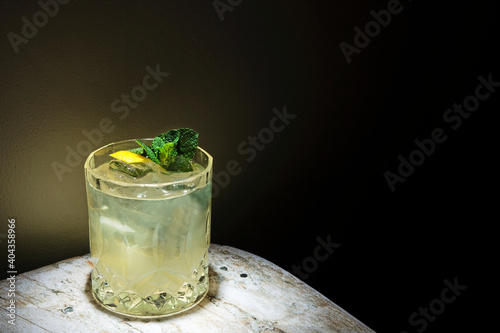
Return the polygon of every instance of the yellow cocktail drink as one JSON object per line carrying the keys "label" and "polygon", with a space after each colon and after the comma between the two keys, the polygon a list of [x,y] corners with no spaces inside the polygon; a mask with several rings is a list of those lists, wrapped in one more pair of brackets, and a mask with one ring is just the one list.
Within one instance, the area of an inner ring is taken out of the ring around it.
{"label": "yellow cocktail drink", "polygon": [[200,301],[208,291],[208,250],[210,242],[211,182],[212,166],[212,157],[198,147],[192,162],[192,170],[185,172],[170,172],[153,163],[127,164],[129,169],[137,165],[139,170],[137,178],[122,172],[118,169],[109,155],[114,152],[135,147],[134,141],[125,141],[106,146],[91,154],[85,165],[86,170],[91,258],[95,267],[91,275],[93,295],[100,304],[112,311],[132,316],[147,317],[157,317],[172,314],[189,308]]}

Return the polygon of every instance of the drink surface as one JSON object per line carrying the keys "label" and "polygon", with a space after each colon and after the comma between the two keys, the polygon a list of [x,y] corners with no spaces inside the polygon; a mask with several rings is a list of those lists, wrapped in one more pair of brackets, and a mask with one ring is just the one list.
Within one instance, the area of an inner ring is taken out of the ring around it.
{"label": "drink surface", "polygon": [[[93,170],[93,177],[139,186],[110,186],[104,181],[87,182],[91,255],[95,268],[92,274],[92,287],[95,297],[112,311],[141,316],[157,316],[179,311],[192,305],[203,298],[208,288],[208,249],[210,241],[210,219],[211,183],[202,184],[189,181],[193,176],[203,171],[203,167],[195,164],[193,173],[168,173],[159,169],[152,165],[153,171],[137,179],[110,168],[107,162]],[[157,186],[142,186],[138,184],[160,184]]]}

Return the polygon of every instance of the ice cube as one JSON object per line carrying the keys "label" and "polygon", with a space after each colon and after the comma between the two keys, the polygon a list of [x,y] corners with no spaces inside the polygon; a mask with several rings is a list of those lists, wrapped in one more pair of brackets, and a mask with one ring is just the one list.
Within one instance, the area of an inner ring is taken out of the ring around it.
{"label": "ice cube", "polygon": [[153,170],[152,168],[146,164],[141,162],[135,163],[128,163],[118,160],[112,160],[109,164],[110,169],[117,171],[122,172],[131,176],[135,178],[139,178],[144,176]]}

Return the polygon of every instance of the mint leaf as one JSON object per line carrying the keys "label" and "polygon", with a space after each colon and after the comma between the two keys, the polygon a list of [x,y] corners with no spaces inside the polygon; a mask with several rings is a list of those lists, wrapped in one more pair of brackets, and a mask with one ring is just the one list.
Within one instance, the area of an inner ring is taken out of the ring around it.
{"label": "mint leaf", "polygon": [[172,129],[165,133],[159,135],[160,138],[165,142],[170,142],[174,144],[174,146],[176,146],[178,142],[180,135],[180,134],[179,130],[175,129]]}
{"label": "mint leaf", "polygon": [[129,149],[128,151],[136,154],[141,155],[146,157],[148,155],[144,152],[146,151],[141,147],[137,148]]}
{"label": "mint leaf", "polygon": [[159,137],[155,137],[152,143],[151,147],[156,156],[159,160],[160,161],[160,165],[164,166],[166,168],[168,165],[170,161],[169,159],[177,154],[177,151],[175,150],[175,146],[173,142],[165,142],[162,138],[158,136]]}
{"label": "mint leaf", "polygon": [[149,158],[154,162],[158,164],[160,164],[160,162],[156,155],[151,148],[146,145],[139,140],[136,140],[136,141],[144,150]]}
{"label": "mint leaf", "polygon": [[169,164],[170,163],[172,158],[176,155],[176,151],[174,149],[174,144],[170,142],[163,144],[163,146],[159,149],[158,157],[160,161],[160,164],[166,168]]}
{"label": "mint leaf", "polygon": [[180,135],[177,149],[179,154],[182,155],[190,160],[194,157],[198,143],[198,138],[199,134],[195,131],[191,129],[187,128],[182,128],[178,130]]}
{"label": "mint leaf", "polygon": [[138,140],[135,141],[140,145],[140,148],[130,149],[129,151],[149,158],[154,162],[160,165],[166,170],[170,171],[185,172],[193,170],[191,161],[193,158],[197,148],[199,134],[194,130],[187,128],[183,128],[179,129],[173,129],[161,134],[154,138],[150,147]]}
{"label": "mint leaf", "polygon": [[159,137],[155,137],[151,145],[151,148],[157,157],[159,157],[159,153],[165,144],[165,142]]}
{"label": "mint leaf", "polygon": [[168,171],[187,172],[192,171],[193,167],[190,159],[182,155],[178,155],[178,156],[173,157],[172,156],[171,161],[166,170]]}

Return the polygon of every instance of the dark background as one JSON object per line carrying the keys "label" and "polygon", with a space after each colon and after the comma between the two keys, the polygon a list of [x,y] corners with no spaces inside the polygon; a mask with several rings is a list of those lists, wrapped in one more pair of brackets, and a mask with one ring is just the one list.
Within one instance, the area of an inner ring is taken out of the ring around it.
{"label": "dark background", "polygon": [[[213,200],[212,242],[237,247],[263,257],[288,270],[314,255],[318,236],[341,245],[306,278],[307,283],[377,332],[447,332],[471,326],[480,332],[494,316],[491,304],[496,284],[493,251],[497,166],[494,145],[499,126],[495,119],[500,91],[493,92],[455,131],[442,119],[445,111],[474,93],[480,75],[500,83],[498,65],[498,14],[491,1],[465,2],[401,1],[402,9],[348,64],[339,46],[342,41],[353,45],[356,26],[362,29],[373,18],[369,11],[386,9],[388,1],[245,1],[224,13],[221,21],[211,1],[93,1],[60,4],[59,12],[15,53],[6,34],[13,32],[21,36],[22,17],[31,18],[41,8],[33,1],[2,1],[0,5],[0,32],[5,36],[0,44],[1,176],[1,243],[6,253],[7,218],[16,218],[16,265],[19,273],[89,252],[83,162],[59,181],[52,167],[53,160],[64,163],[67,145],[74,148],[85,138],[81,131],[96,128],[102,118],[109,118],[116,129],[103,136],[102,144],[137,137],[150,137],[172,128],[191,127],[200,132],[200,145],[213,155],[216,176],[234,159],[241,165],[241,173],[232,177]],[[448,138],[392,192],[383,176],[387,170],[397,174],[399,154],[406,158],[417,148],[414,141],[429,138],[434,128],[442,128]],[[123,121],[110,108],[111,102],[141,83],[147,66],[157,66],[170,75]],[[237,146],[269,125],[273,108],[284,110],[297,116],[249,163]],[[440,297],[446,279],[468,287],[426,327],[410,324],[408,316]]]}

